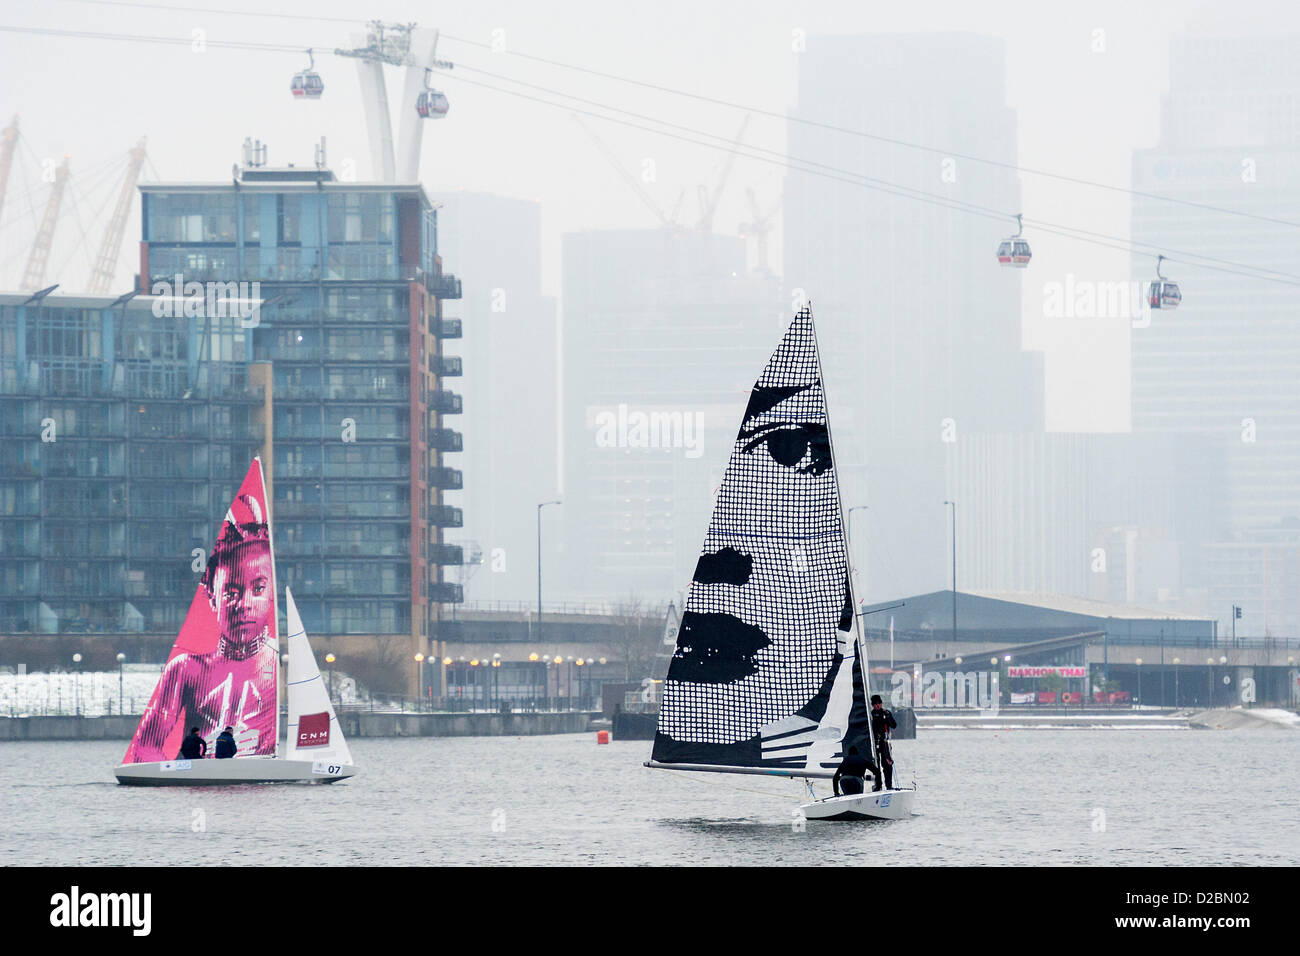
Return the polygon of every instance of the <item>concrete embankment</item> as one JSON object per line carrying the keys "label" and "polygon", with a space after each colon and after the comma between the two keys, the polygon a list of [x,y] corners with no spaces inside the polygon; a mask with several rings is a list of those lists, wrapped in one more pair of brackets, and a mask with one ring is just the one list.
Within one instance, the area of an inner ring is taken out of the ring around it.
{"label": "concrete embankment", "polygon": [[1228,730],[1300,730],[1300,716],[1293,712],[1274,708],[1266,708],[1250,709],[1238,707],[1229,709],[1222,708],[1203,711],[1192,714],[1189,718],[1189,724],[1195,729]]}
{"label": "concrete embankment", "polygon": [[[503,713],[402,713],[358,711],[342,713],[340,719],[346,736],[355,738],[376,737],[526,736],[586,732],[596,714],[588,712]],[[140,717],[128,715],[105,717],[51,716],[0,718],[0,741],[41,740],[129,740],[133,735]],[[282,715],[282,732],[287,721]]]}
{"label": "concrete embankment", "polygon": [[1183,730],[1189,727],[1188,712],[1126,711],[1031,713],[1002,710],[996,713],[984,711],[922,710],[917,714],[917,725],[922,736],[926,731],[959,729],[1004,731],[1017,730],[1047,730],[1070,729],[1115,730]]}

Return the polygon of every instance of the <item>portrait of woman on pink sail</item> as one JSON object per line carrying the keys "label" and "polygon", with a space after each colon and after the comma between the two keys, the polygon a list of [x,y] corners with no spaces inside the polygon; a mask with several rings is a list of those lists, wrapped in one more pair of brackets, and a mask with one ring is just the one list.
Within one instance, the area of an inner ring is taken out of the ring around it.
{"label": "portrait of woman on pink sail", "polygon": [[[135,761],[168,761],[177,757],[171,744],[177,727],[197,727],[212,753],[217,735],[228,726],[233,727],[238,757],[275,754],[277,731],[277,690],[278,670],[274,574],[269,528],[262,505],[252,494],[241,494],[231,507],[200,582],[202,602],[197,596],[176,646],[180,648],[208,645],[208,651],[180,650],[167,663],[161,680],[137,731],[131,757]],[[186,640],[188,628],[210,630],[215,615],[216,641]]]}

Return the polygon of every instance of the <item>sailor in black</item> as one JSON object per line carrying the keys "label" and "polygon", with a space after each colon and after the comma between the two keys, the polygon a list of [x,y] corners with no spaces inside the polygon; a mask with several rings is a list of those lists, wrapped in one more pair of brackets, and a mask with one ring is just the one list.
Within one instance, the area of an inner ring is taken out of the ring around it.
{"label": "sailor in black", "polygon": [[[892,711],[883,708],[883,702],[880,695],[873,695],[871,699],[872,707],[871,713],[872,733],[876,748],[876,754],[879,765],[883,773],[883,780],[885,789],[892,789],[893,765],[892,755],[888,739],[890,730],[898,727]],[[881,790],[881,774],[877,773],[873,791]]]}
{"label": "sailor in black", "polygon": [[193,727],[188,736],[184,738],[181,745],[179,759],[202,759],[206,754],[207,746],[206,742],[200,735],[198,727]]}
{"label": "sailor in black", "polygon": [[847,754],[832,778],[835,796],[844,795],[860,794],[864,792],[864,777],[869,770],[875,779],[879,779],[879,770],[867,757],[860,754],[856,746],[850,746]]}

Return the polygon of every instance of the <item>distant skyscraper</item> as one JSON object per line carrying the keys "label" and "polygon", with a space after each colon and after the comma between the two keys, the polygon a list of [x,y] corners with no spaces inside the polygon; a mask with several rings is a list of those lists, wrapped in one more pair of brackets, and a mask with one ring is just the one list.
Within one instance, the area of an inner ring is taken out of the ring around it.
{"label": "distant skyscraper", "polygon": [[[889,184],[875,189],[799,171],[787,175],[784,239],[786,286],[804,290],[818,319],[846,503],[870,508],[855,524],[855,553],[865,559],[862,592],[869,600],[934,589],[948,580],[946,499],[957,497],[960,520],[983,506],[973,489],[944,483],[962,440],[977,433],[1026,433],[1043,428],[1042,357],[1021,350],[1020,271],[999,267],[993,254],[998,240],[1014,231],[1021,193],[1015,171],[792,121],[789,127],[790,153]],[[967,33],[812,38],[800,63],[798,102],[791,117],[1013,164],[1017,161],[1016,116],[1006,105],[1002,41]],[[896,193],[904,189],[1007,211],[1003,223]]]}
{"label": "distant skyscraper", "polygon": [[[1165,265],[1165,274],[1182,282],[1183,304],[1175,311],[1153,311],[1150,326],[1132,331],[1132,425],[1135,435],[1176,434],[1211,442],[1227,468],[1222,491],[1226,523],[1223,545],[1204,566],[1233,571],[1234,585],[1212,576],[1199,583],[1212,591],[1213,612],[1227,625],[1234,592],[1246,609],[1237,630],[1258,634],[1281,623],[1274,613],[1289,602],[1291,620],[1300,604],[1300,582],[1293,574],[1280,593],[1277,580],[1262,581],[1296,562],[1270,553],[1295,537],[1280,530],[1300,516],[1300,287],[1177,262]],[[1277,36],[1242,38],[1178,36],[1172,44],[1170,92],[1163,105],[1159,145],[1135,153],[1133,189],[1158,196],[1229,208],[1273,219],[1300,221],[1300,38]],[[1265,269],[1293,272],[1300,257],[1300,231],[1295,226],[1225,214],[1139,195],[1133,201],[1133,239],[1167,251],[1188,250]],[[1138,276],[1153,275],[1155,252],[1134,257]],[[1246,591],[1275,594],[1271,601],[1246,599]]]}
{"label": "distant skyscraper", "polygon": [[635,595],[645,602],[663,602],[689,582],[706,528],[714,489],[721,476],[754,378],[792,317],[772,276],[747,273],[744,240],[687,229],[582,232],[563,237],[564,450],[564,554],[551,556],[571,594],[619,600]]}
{"label": "distant skyscraper", "polygon": [[464,546],[467,564],[460,570],[468,601],[535,601],[536,504],[557,494],[557,328],[555,300],[541,295],[541,208],[535,202],[484,194],[455,192],[437,195],[441,253],[467,276],[459,309],[464,337],[448,346],[465,359],[464,394],[464,453],[458,456],[465,477],[463,490],[447,495],[449,503],[462,505],[465,526],[455,539]]}

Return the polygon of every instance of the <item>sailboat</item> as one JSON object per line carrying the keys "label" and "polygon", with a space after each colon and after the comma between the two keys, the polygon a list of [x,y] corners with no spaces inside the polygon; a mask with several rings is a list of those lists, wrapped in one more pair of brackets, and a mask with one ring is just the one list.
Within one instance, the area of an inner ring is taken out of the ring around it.
{"label": "sailboat", "polygon": [[[798,312],[754,385],[714,505],[704,545],[695,570],[661,698],[650,768],[806,778],[832,778],[851,746],[871,759],[875,751],[866,693],[867,654],[854,599],[844,521],[812,311],[807,306]],[[801,806],[805,818],[824,820],[901,819],[911,815],[916,790],[899,788],[817,799]]]}
{"label": "sailboat", "polygon": [[[291,593],[286,589],[288,626],[288,742],[282,755],[280,744],[280,660],[274,560],[269,507],[260,457],[254,459],[228,511],[182,627],[116,776],[119,784],[196,786],[286,782],[329,783],[355,775],[351,755],[314,658]],[[182,739],[196,728],[206,744],[205,759],[180,759]],[[231,759],[214,759],[216,736],[231,727],[237,751]]]}

